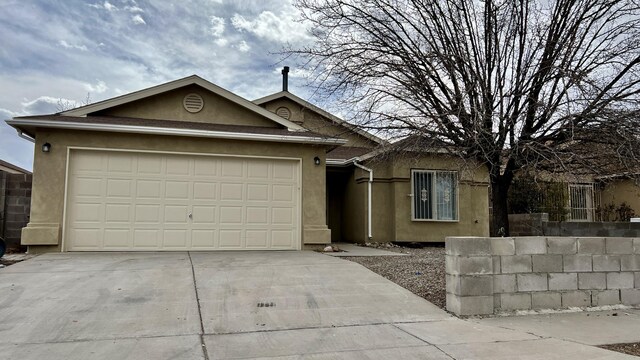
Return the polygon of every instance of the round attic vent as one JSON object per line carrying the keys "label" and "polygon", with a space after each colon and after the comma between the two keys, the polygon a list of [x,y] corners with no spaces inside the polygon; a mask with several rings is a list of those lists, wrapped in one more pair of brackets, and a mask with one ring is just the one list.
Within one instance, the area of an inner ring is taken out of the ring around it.
{"label": "round attic vent", "polygon": [[194,93],[189,93],[191,94],[186,95],[183,100],[183,105],[185,109],[186,110],[191,113],[196,113],[202,110],[202,109],[204,105],[204,101],[202,97],[198,94]]}
{"label": "round attic vent", "polygon": [[279,107],[276,111],[276,115],[288,120],[290,119],[291,114],[290,110],[286,107]]}

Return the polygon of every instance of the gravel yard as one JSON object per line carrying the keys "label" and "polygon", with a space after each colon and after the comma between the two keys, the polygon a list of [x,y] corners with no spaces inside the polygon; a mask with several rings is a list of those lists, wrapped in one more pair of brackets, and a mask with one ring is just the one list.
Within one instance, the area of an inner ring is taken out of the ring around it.
{"label": "gravel yard", "polygon": [[400,246],[388,244],[374,244],[370,246],[385,250],[410,254],[406,256],[384,256],[362,257],[342,257],[346,259],[361,264],[369,269],[420,296],[445,310],[446,304],[445,275],[445,253],[444,244],[417,244],[409,246]]}
{"label": "gravel yard", "polygon": [[630,343],[626,344],[620,344],[604,345],[600,346],[600,347],[605,349],[640,357],[640,343]]}

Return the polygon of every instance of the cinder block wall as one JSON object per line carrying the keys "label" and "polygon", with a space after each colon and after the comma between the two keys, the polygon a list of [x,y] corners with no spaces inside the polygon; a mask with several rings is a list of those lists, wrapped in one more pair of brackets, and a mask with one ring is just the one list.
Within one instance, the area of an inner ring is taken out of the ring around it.
{"label": "cinder block wall", "polygon": [[458,315],[484,315],[519,310],[542,309],[555,309],[623,304],[635,306],[640,304],[640,238],[606,237],[518,237],[513,238],[447,237],[446,242],[446,267],[447,309]]}
{"label": "cinder block wall", "polygon": [[4,204],[2,220],[3,224],[0,236],[3,237],[9,249],[20,249],[21,229],[25,227],[29,220],[31,198],[32,178],[32,174],[11,174],[5,173],[4,189],[0,189],[4,196]]}

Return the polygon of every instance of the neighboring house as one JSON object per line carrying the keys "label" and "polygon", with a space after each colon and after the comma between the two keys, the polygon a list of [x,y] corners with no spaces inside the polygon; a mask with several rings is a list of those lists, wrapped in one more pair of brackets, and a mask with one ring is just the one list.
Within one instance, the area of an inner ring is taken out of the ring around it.
{"label": "neighboring house", "polygon": [[21,230],[27,223],[29,219],[31,196],[31,183],[32,175],[29,171],[4,161],[0,159],[0,238],[4,239],[8,249],[20,249]]}
{"label": "neighboring house", "polygon": [[36,144],[31,222],[23,229],[22,243],[35,252],[62,251],[300,249],[304,246],[342,241],[443,241],[447,235],[488,235],[487,173],[483,168],[460,167],[461,162],[436,152],[417,152],[388,156],[377,150],[390,144],[316,107],[286,91],[286,73],[283,91],[251,102],[198,77],[193,76],[57,114],[13,118],[7,122],[25,136],[32,137]]}
{"label": "neighboring house", "polygon": [[[513,184],[511,198],[516,203],[511,207],[516,209],[515,213],[549,213],[550,221],[584,222],[617,221],[628,221],[630,217],[640,215],[640,178],[638,174],[612,175],[601,176],[585,174],[580,175],[560,174],[549,175],[543,174],[538,180],[532,180],[531,175],[520,176],[521,182],[517,180]],[[519,202],[529,202],[529,204],[523,204]]]}

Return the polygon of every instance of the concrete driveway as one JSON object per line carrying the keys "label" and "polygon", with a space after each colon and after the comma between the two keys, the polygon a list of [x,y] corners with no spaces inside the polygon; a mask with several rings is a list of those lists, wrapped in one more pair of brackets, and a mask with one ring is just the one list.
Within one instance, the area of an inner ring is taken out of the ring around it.
{"label": "concrete driveway", "polygon": [[0,270],[0,358],[7,359],[245,359],[251,358],[370,359],[380,358],[451,359],[541,358],[554,359],[590,358],[609,359],[633,358],[584,345],[456,319],[433,305],[355,263],[316,253],[298,252],[139,253],[99,253],[47,254]]}

